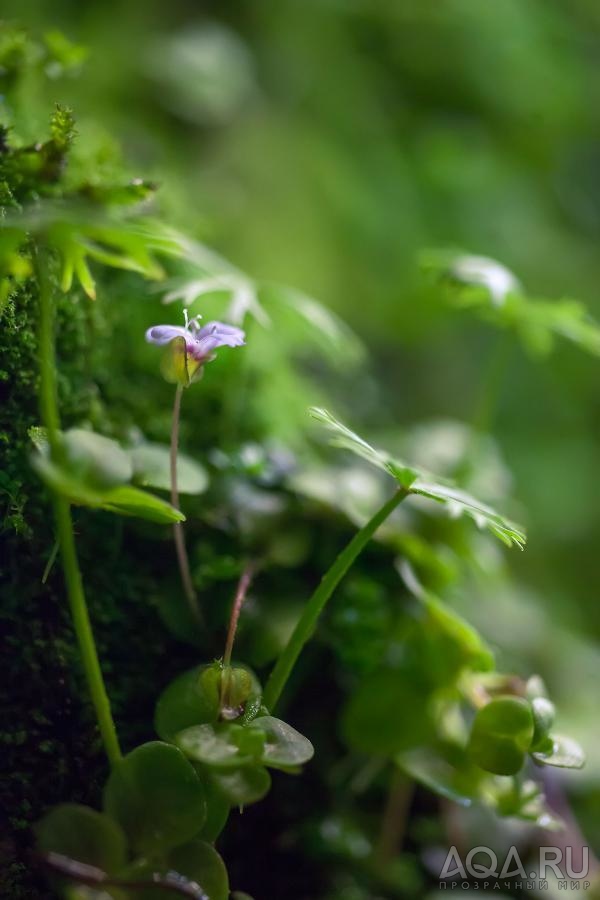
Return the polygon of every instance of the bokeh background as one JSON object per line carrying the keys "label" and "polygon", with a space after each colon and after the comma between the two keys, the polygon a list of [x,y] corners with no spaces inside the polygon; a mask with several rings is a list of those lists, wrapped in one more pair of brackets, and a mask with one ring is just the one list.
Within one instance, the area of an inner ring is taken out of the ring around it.
{"label": "bokeh background", "polygon": [[[104,141],[106,167],[111,165],[111,140],[118,140],[130,173],[158,181],[160,214],[205,242],[255,278],[294,285],[338,313],[365,342],[368,360],[359,373],[340,370],[331,389],[352,421],[378,429],[407,429],[433,422],[472,422],[480,400],[479,388],[498,340],[496,332],[467,313],[450,309],[419,269],[419,255],[429,247],[453,248],[498,259],[515,271],[533,297],[581,299],[600,318],[600,8],[594,0],[346,0],[242,0],[232,3],[88,0],[84,2],[4,0],[1,12],[40,33],[57,27],[90,50],[81,78],[52,83],[29,99],[32,138],[46,127],[49,103],[59,99],[75,108],[81,144]],[[513,510],[530,532],[527,552],[509,555],[510,575],[455,590],[454,602],[495,644],[506,663],[521,672],[542,671],[556,699],[563,728],[582,740],[589,757],[588,768],[569,781],[573,803],[587,839],[600,849],[600,768],[598,710],[600,620],[598,550],[600,542],[600,361],[563,341],[548,357],[538,359],[513,342],[489,426],[512,482]]]}

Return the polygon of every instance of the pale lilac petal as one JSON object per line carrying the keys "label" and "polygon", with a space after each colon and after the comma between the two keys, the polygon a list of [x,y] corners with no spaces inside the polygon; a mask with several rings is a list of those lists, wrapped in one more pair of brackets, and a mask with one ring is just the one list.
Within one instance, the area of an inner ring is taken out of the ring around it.
{"label": "pale lilac petal", "polygon": [[164,325],[150,327],[146,332],[145,337],[147,342],[159,345],[164,345],[169,343],[177,337],[184,337],[188,342],[190,339],[190,332],[185,328],[180,326]]}
{"label": "pale lilac petal", "polygon": [[243,331],[237,327],[218,322],[210,322],[201,328],[194,337],[194,347],[190,348],[192,355],[196,358],[212,353],[218,346],[226,346],[233,347],[242,346],[245,342],[245,335]]}
{"label": "pale lilac petal", "polygon": [[198,360],[211,355],[216,348],[220,346],[220,340],[214,335],[206,335],[198,340],[194,341],[193,345],[190,349],[190,352],[193,357]]}

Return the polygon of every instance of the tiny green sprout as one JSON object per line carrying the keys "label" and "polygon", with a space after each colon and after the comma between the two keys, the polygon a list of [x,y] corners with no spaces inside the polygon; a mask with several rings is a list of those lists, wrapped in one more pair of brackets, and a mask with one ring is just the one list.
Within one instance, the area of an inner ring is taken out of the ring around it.
{"label": "tiny green sprout", "polygon": [[530,703],[523,698],[506,695],[495,698],[477,712],[473,723],[468,748],[470,757],[475,764],[486,771],[501,775],[513,775],[520,771],[525,761],[526,754],[531,745],[534,731],[534,719]]}
{"label": "tiny green sprout", "polygon": [[233,720],[238,718],[245,712],[245,704],[256,689],[255,680],[248,670],[237,666],[225,665],[219,661],[203,669],[198,678],[199,691],[206,700],[210,708],[215,708],[215,719],[219,717],[225,720]]}
{"label": "tiny green sprout", "polygon": [[221,666],[218,662],[208,666],[201,671],[198,677],[198,684],[199,690],[205,699],[209,708],[215,710],[215,719],[218,715],[221,691]]}
{"label": "tiny green sprout", "polygon": [[248,671],[239,667],[224,666],[221,673],[221,707],[220,714],[222,719],[226,720],[237,719],[244,713],[246,701],[250,698],[253,688],[252,677]]}

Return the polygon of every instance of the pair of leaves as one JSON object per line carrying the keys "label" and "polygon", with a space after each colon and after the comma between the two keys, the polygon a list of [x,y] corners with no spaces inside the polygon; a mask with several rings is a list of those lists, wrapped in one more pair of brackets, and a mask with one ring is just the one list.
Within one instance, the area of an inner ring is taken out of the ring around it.
{"label": "pair of leaves", "polygon": [[[180,886],[180,892],[198,900],[228,900],[228,878],[223,862],[214,849],[197,838],[206,819],[206,792],[197,772],[176,747],[160,742],[151,742],[135,749],[113,769],[104,790],[104,812],[100,813],[76,804],[65,804],[51,810],[36,827],[38,847],[68,880],[94,884],[100,890],[110,892],[113,886],[120,897],[129,896],[128,885],[135,886],[131,897],[148,897],[173,896],[169,884]],[[133,862],[129,859],[128,846],[133,854]]]}
{"label": "pair of leaves", "polygon": [[531,706],[526,699],[518,697],[507,696],[497,698],[478,710],[471,731],[469,746],[470,757],[481,769],[500,775],[513,775],[520,771],[524,764],[527,752],[531,745],[534,732],[534,724]]}
{"label": "pair of leaves", "polygon": [[324,408],[310,408],[310,414],[330,432],[332,445],[346,449],[392,476],[401,488],[412,494],[432,499],[446,506],[451,516],[468,515],[481,528],[486,528],[508,546],[515,545],[522,549],[526,539],[525,534],[521,528],[469,494],[451,485],[434,480],[422,470],[392,456],[384,451],[374,447],[338,420]]}
{"label": "pair of leaves", "polygon": [[[227,683],[231,704],[240,707],[237,722],[217,724],[222,698],[223,667],[219,663],[209,666],[197,667],[178,676],[163,692],[159,698],[155,714],[155,728],[163,739],[177,742],[202,774],[208,790],[208,822],[202,836],[215,840],[223,826],[231,806],[245,806],[262,799],[270,789],[271,779],[261,760],[254,755],[247,755],[242,760],[239,745],[228,742],[227,737],[239,732],[241,727],[238,723],[251,721],[259,711],[261,688],[253,673],[238,666],[229,670]],[[190,753],[186,744],[179,743],[182,734],[190,741]],[[259,738],[256,748],[261,749],[262,744]]]}
{"label": "pair of leaves", "polygon": [[245,726],[234,723],[204,724],[186,729],[177,735],[176,743],[189,758],[206,765],[224,769],[233,769],[255,764],[284,769],[294,768],[308,762],[314,754],[314,749],[310,741],[285,722],[268,715],[260,715]]}
{"label": "pair of leaves", "polygon": [[166,524],[185,520],[185,516],[167,502],[127,483],[133,476],[133,467],[130,457],[116,442],[102,436],[79,429],[73,429],[60,436],[61,448],[61,458],[59,462],[51,458],[45,438],[38,434],[36,438],[38,449],[32,457],[32,466],[50,489],[67,498],[71,503],[129,516],[134,516]]}
{"label": "pair of leaves", "polygon": [[243,693],[231,703],[241,700],[236,721],[218,721],[222,698],[221,679],[224,669],[218,664],[193,669],[178,676],[162,693],[156,707],[155,726],[161,737],[174,742],[194,764],[199,765],[229,804],[244,805],[260,799],[270,788],[270,779],[264,767],[292,770],[312,758],[314,751],[311,742],[286,723],[267,715],[259,714],[261,688],[254,675],[246,669],[234,668],[230,670],[228,684],[237,673],[247,675],[243,686],[240,677],[233,679]]}
{"label": "pair of leaves", "polygon": [[585,758],[583,752],[574,740],[549,735],[553,720],[553,706],[544,698],[534,698],[532,702],[522,697],[502,696],[493,699],[478,711],[474,720],[469,741],[469,752],[473,761],[484,770],[501,775],[513,775],[520,771],[529,752],[537,764],[566,768],[582,768]]}
{"label": "pair of leaves", "polygon": [[[120,514],[140,517],[161,523],[168,523],[185,520],[183,514],[165,501],[132,485],[131,481],[165,490],[170,487],[169,449],[159,445],[141,444],[129,451],[121,447],[116,441],[83,429],[72,429],[60,435],[62,457],[59,462],[50,458],[44,433],[37,430],[32,435],[38,451],[32,461],[35,469],[50,488],[66,497],[74,504],[103,509]],[[177,469],[180,493],[201,493],[207,486],[206,471],[191,459],[184,457],[178,460]]]}
{"label": "pair of leaves", "polygon": [[600,325],[592,319],[584,305],[579,301],[571,299],[550,300],[533,298],[526,294],[515,275],[507,268],[491,258],[430,251],[424,259],[425,267],[440,276],[450,287],[451,302],[458,306],[474,310],[484,319],[499,327],[514,331],[532,352],[544,355],[551,351],[557,337],[565,339],[595,356],[600,356]]}
{"label": "pair of leaves", "polygon": [[[541,786],[532,780],[505,779],[521,771],[529,754],[536,763],[571,768],[580,768],[584,761],[582,749],[572,740],[550,736],[554,718],[554,707],[543,694],[543,686],[537,676],[528,682],[524,697],[513,695],[497,696],[478,711],[472,724],[469,740],[465,744],[462,726],[457,718],[458,708],[450,705],[446,710],[447,728],[438,729],[441,734],[426,747],[404,749],[394,757],[396,764],[414,779],[440,796],[465,806],[479,801],[495,809],[499,815],[515,817],[547,829],[561,826],[547,806]],[[499,684],[506,680],[503,676],[485,677],[484,685]]]}

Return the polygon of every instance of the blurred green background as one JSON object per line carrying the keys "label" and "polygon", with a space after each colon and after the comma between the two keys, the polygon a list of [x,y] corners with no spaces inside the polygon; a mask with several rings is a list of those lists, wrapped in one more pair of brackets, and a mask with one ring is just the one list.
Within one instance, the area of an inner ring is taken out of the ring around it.
{"label": "blurred green background", "polygon": [[[59,99],[75,108],[81,145],[105,140],[105,166],[112,165],[110,134],[119,140],[131,172],[160,182],[159,205],[163,216],[198,237],[255,278],[294,285],[334,309],[364,339],[369,353],[366,372],[339,380],[340,407],[355,422],[385,428],[444,420],[472,421],[479,399],[478,389],[499,336],[465,312],[450,311],[419,270],[418,255],[425,247],[449,247],[497,258],[516,272],[533,297],[582,299],[600,319],[600,7],[595,0],[337,0],[245,0],[235,3],[87,1],[79,2],[4,0],[2,13],[40,33],[57,27],[90,51],[82,78],[49,83],[47,96],[28,96],[32,138],[46,128],[49,103]],[[556,698],[562,722],[585,745],[591,763],[574,784],[580,816],[589,837],[600,845],[600,758],[597,751],[600,614],[598,591],[600,416],[598,360],[562,342],[546,360],[529,356],[515,342],[511,350],[491,428],[513,478],[514,514],[528,525],[527,553],[509,556],[516,578],[499,586],[479,580],[454,601],[519,671],[542,670]]]}

